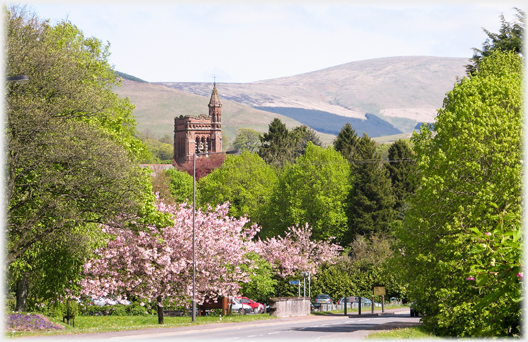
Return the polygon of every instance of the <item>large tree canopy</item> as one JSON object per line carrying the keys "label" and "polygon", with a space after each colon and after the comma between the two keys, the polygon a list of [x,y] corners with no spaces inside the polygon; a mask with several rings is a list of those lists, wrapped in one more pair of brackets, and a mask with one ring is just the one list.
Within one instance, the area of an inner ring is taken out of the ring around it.
{"label": "large tree canopy", "polygon": [[452,336],[475,336],[518,335],[520,331],[521,295],[519,282],[521,261],[521,199],[523,112],[523,59],[513,52],[505,53],[496,50],[492,55],[483,59],[477,72],[470,78],[463,78],[446,97],[434,125],[435,133],[422,126],[421,134],[413,135],[421,187],[411,199],[411,208],[407,211],[404,226],[398,233],[402,245],[403,259],[408,269],[407,276],[411,298],[416,299],[419,310],[425,312],[424,322],[438,334]]}
{"label": "large tree canopy", "polygon": [[345,211],[347,194],[350,188],[349,182],[350,170],[348,163],[339,153],[331,148],[323,148],[308,142],[305,155],[298,158],[294,164],[286,166],[273,192],[261,235],[268,237],[280,235],[289,227],[298,224],[303,225],[307,222],[313,229],[313,238],[318,239],[324,239],[335,236],[339,243],[347,228]]}
{"label": "large tree canopy", "polygon": [[375,141],[368,137],[365,133],[358,141],[354,159],[353,178],[352,187],[348,199],[348,208],[347,212],[349,229],[346,235],[344,242],[348,244],[358,235],[370,235],[374,233],[387,233],[390,229],[392,221],[394,217],[394,197],[392,191],[391,182],[387,170],[382,164],[381,157],[376,151]]}
{"label": "large tree canopy", "polygon": [[[5,133],[7,145],[5,191],[7,207],[7,246],[6,268],[16,260],[20,261],[13,265],[12,274],[30,270],[24,254],[29,251],[34,256],[43,254],[49,243],[62,236],[70,236],[71,231],[78,235],[78,227],[90,223],[102,223],[141,210],[147,202],[154,203],[147,174],[135,163],[146,148],[135,136],[135,121],[132,115],[133,107],[127,99],[121,99],[111,90],[120,82],[108,62],[108,46],[104,46],[98,39],[85,37],[77,27],[65,21],[53,26],[26,12],[25,8],[13,6],[6,13],[6,75],[28,75],[30,84],[16,84],[8,81],[6,92],[7,118]],[[69,266],[57,264],[50,271]]]}
{"label": "large tree canopy", "polygon": [[197,201],[201,206],[222,204],[227,201],[231,204],[229,211],[230,215],[237,217],[241,217],[247,215],[253,222],[260,223],[265,208],[269,202],[270,195],[277,182],[277,177],[273,168],[267,164],[255,153],[245,151],[239,156],[227,156],[227,157],[221,168],[215,169],[212,173],[201,179],[198,185],[199,195]]}

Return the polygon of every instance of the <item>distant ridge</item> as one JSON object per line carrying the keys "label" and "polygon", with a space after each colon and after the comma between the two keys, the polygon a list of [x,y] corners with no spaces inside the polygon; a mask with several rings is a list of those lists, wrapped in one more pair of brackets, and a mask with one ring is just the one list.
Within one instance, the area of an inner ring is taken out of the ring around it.
{"label": "distant ridge", "polygon": [[137,82],[150,83],[146,81],[136,77],[122,72],[116,71],[115,72],[116,74],[122,78],[125,79]]}
{"label": "distant ridge", "polygon": [[400,134],[403,132],[387,122],[370,113],[365,113],[366,120],[341,116],[322,111],[299,108],[283,107],[253,107],[261,110],[268,111],[286,116],[312,128],[317,131],[328,134],[337,135],[346,123],[350,123],[358,135],[362,135],[366,131],[370,137],[376,137]]}

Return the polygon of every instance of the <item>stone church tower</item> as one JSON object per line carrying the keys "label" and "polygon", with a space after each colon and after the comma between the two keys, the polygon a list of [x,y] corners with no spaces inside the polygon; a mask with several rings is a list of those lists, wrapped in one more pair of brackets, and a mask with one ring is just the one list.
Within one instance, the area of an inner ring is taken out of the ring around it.
{"label": "stone church tower", "polygon": [[194,153],[221,152],[222,148],[221,119],[221,105],[216,87],[216,82],[214,84],[210,100],[208,105],[209,109],[209,116],[201,115],[195,117],[188,115],[175,118],[174,123],[174,160],[180,165],[192,159]]}

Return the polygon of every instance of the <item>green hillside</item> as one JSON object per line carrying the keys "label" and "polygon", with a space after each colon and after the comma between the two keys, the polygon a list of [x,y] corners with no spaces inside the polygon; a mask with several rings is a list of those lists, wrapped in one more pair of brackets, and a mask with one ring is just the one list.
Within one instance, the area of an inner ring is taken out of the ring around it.
{"label": "green hillside", "polygon": [[[114,89],[116,93],[123,98],[128,97],[135,106],[134,114],[138,123],[137,128],[139,132],[149,131],[160,137],[166,134],[173,136],[174,118],[183,115],[191,115],[208,114],[209,97],[190,94],[182,91],[157,84],[131,81],[124,78],[122,87]],[[250,128],[262,132],[267,132],[269,123],[276,117],[280,119],[290,128],[302,125],[301,123],[282,115],[256,109],[246,105],[226,100],[220,97],[222,104],[222,122],[223,132],[228,141],[224,142],[225,146],[235,138],[238,128]],[[325,143],[331,143],[335,136],[331,134],[320,134],[321,140]]]}

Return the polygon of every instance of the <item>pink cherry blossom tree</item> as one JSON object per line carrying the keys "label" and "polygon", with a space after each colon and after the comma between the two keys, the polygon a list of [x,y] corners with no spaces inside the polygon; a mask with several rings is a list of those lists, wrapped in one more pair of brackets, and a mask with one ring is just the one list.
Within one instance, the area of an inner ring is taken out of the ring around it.
{"label": "pink cherry blossom tree", "polygon": [[[82,293],[94,296],[115,295],[119,297],[127,294],[150,300],[156,300],[158,307],[158,322],[163,325],[163,301],[167,300],[174,305],[187,305],[192,297],[192,248],[193,210],[186,203],[178,205],[167,205],[159,200],[157,209],[163,213],[167,213],[172,216],[173,225],[163,228],[149,226],[143,231],[135,232],[129,229],[105,225],[104,229],[111,237],[105,247],[96,250],[96,258],[86,262],[84,266],[85,279],[80,282],[83,288]],[[259,229],[255,224],[249,228],[243,228],[248,221],[245,217],[238,219],[227,216],[229,203],[225,203],[213,209],[197,210],[195,235],[196,275],[196,300],[200,303],[206,300],[215,300],[220,296],[235,296],[239,289],[239,283],[250,281],[249,274],[240,270],[241,264],[249,264],[250,260],[243,255],[255,248],[251,240]]]}
{"label": "pink cherry blossom tree", "polygon": [[326,262],[333,263],[343,248],[337,244],[331,243],[331,239],[318,241],[309,240],[312,234],[312,230],[307,223],[304,227],[294,226],[288,228],[284,237],[279,236],[256,241],[254,246],[254,250],[261,255],[264,259],[268,261],[281,277],[286,277],[297,272],[306,271],[312,274],[317,274],[318,266]]}

